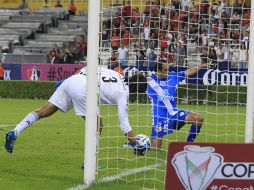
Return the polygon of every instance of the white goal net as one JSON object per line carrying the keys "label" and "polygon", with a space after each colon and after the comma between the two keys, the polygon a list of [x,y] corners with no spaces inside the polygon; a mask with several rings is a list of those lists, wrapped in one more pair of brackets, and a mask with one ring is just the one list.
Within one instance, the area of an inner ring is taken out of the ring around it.
{"label": "white goal net", "polygon": [[[111,0],[101,0],[100,52],[100,64],[107,68],[118,71],[126,77],[130,77],[139,72],[146,76],[153,75],[157,60],[163,59],[167,61],[170,71],[180,72],[210,61],[212,65],[208,68],[203,68],[196,74],[182,81],[177,88],[177,108],[197,113],[203,118],[203,124],[195,142],[245,143],[246,108],[248,71],[250,22],[250,1],[229,1],[225,0],[215,1],[201,0],[197,1],[191,0],[125,0],[121,1]],[[168,143],[176,141],[186,141],[192,124],[185,124],[181,129],[163,137],[161,151],[150,151],[144,156],[133,155],[133,150],[123,146],[127,141],[119,126],[117,106],[100,104],[100,110],[104,125],[97,153],[97,178],[99,182],[108,182],[95,187],[99,188],[117,189],[163,189],[166,170],[167,151]],[[152,122],[151,101],[145,93],[130,93],[129,102],[129,121],[135,134],[144,134],[151,138]]]}

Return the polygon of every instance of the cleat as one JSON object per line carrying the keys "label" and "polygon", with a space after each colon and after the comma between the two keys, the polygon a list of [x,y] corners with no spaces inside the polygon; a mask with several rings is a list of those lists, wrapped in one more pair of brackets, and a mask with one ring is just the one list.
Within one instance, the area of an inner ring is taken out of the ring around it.
{"label": "cleat", "polygon": [[5,148],[7,152],[11,153],[13,152],[14,144],[16,140],[17,136],[16,138],[16,134],[15,131],[11,130],[13,131],[9,131],[6,135],[6,137]]}

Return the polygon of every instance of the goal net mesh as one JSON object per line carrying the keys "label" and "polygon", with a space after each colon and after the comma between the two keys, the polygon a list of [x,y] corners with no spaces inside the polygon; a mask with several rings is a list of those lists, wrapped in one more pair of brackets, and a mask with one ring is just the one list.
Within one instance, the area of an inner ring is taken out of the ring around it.
{"label": "goal net mesh", "polygon": [[[205,119],[200,133],[195,142],[243,143],[245,134],[246,96],[247,87],[250,16],[250,6],[247,1],[239,1],[173,0],[150,1],[140,0],[125,0],[121,1],[109,0],[101,0],[100,52],[100,64],[104,67],[118,71],[127,78],[140,71],[147,76],[154,72],[154,66],[157,60],[162,58],[167,60],[170,70],[178,72],[191,68],[204,63],[212,63],[210,68],[201,69],[198,73],[181,82],[177,91],[177,108],[199,113]],[[97,179],[110,182],[112,187],[140,189],[163,189],[166,165],[168,143],[176,141],[185,141],[190,129],[190,124],[186,124],[182,129],[171,134],[163,137],[162,147],[160,151],[150,151],[144,156],[133,155],[133,150],[128,149],[123,146],[127,141],[119,126],[117,106],[113,106],[101,104],[100,109],[103,120],[104,128],[99,142],[97,160],[98,164]],[[152,121],[150,101],[146,93],[129,94],[129,121],[135,134],[144,134],[151,137]]]}

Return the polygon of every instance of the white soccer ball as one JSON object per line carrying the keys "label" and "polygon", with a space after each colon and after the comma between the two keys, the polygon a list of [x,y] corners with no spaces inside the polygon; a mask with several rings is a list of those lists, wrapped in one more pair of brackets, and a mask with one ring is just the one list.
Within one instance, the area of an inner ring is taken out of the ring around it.
{"label": "white soccer ball", "polygon": [[135,137],[136,141],[140,147],[145,147],[147,152],[151,147],[151,141],[149,137],[143,134],[140,134]]}

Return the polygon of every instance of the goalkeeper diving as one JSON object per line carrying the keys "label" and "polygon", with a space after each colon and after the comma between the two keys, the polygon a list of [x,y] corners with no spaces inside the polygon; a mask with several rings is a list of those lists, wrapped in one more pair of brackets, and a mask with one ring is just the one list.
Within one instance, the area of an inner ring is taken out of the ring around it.
{"label": "goalkeeper diving", "polygon": [[147,81],[148,85],[146,91],[150,99],[152,111],[152,122],[151,139],[152,149],[157,150],[161,149],[163,136],[173,133],[174,130],[179,130],[186,124],[191,124],[187,138],[187,142],[192,142],[195,140],[201,129],[204,119],[200,114],[192,111],[186,110],[178,109],[176,105],[176,95],[178,84],[186,78],[190,76],[195,75],[200,69],[209,67],[211,63],[202,64],[183,71],[177,72],[171,71],[166,59],[159,59],[155,66],[155,73],[147,77]]}

